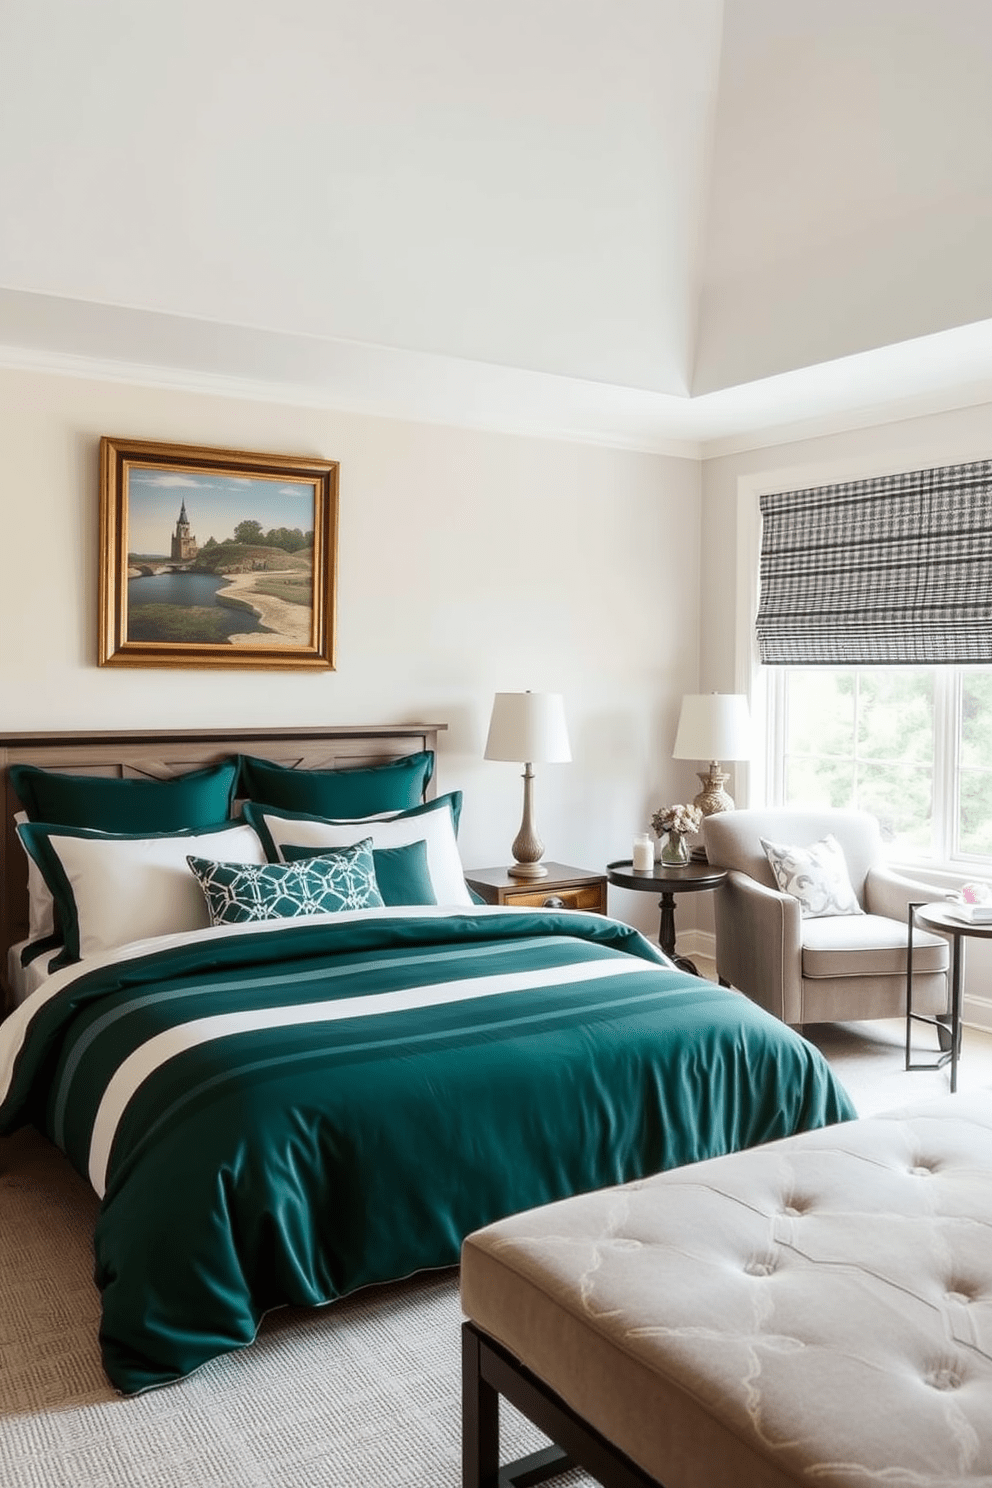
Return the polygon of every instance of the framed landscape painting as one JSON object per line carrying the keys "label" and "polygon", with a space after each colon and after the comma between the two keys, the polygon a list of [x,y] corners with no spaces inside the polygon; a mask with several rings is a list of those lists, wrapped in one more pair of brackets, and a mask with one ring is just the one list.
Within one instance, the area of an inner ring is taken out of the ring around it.
{"label": "framed landscape painting", "polygon": [[99,664],[169,667],[334,668],[338,465],[333,461],[104,437],[101,441],[101,472]]}

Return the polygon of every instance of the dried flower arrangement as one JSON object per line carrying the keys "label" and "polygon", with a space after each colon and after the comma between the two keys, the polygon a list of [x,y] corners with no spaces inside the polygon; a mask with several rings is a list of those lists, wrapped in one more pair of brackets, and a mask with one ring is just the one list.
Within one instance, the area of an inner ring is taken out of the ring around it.
{"label": "dried flower arrangement", "polygon": [[702,813],[699,808],[692,804],[673,804],[661,808],[653,814],[651,821],[655,833],[660,837],[666,833],[683,836],[698,832],[702,818]]}

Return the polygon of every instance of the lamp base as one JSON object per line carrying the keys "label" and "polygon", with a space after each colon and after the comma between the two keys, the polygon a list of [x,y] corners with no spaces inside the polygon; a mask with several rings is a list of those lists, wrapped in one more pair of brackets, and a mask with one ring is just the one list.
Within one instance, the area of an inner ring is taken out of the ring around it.
{"label": "lamp base", "polygon": [[694,798],[694,804],[701,812],[704,817],[735,809],[733,798],[723,788],[730,777],[728,773],[721,770],[717,762],[712,761],[707,772],[697,772],[704,789]]}
{"label": "lamp base", "polygon": [[507,870],[509,875],[516,878],[534,879],[546,876],[548,869],[539,862],[544,852],[544,845],[536,831],[533,820],[533,767],[528,761],[524,768],[523,816],[520,829],[510,847],[516,861]]}

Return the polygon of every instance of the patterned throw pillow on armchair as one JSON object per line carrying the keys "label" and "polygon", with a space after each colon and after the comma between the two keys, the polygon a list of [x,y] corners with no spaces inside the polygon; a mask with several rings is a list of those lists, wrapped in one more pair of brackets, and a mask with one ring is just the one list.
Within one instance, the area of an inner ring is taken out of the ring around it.
{"label": "patterned throw pillow on armchair", "polygon": [[853,888],[842,848],[832,833],[807,848],[773,843],[764,838],[759,839],[772,869],[779,890],[799,900],[804,918],[813,918],[846,915],[860,915],[864,913]]}

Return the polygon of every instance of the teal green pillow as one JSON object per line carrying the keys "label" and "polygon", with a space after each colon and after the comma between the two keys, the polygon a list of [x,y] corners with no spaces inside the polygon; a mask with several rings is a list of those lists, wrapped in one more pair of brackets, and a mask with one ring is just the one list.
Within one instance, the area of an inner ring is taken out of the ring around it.
{"label": "teal green pillow", "polygon": [[30,821],[128,834],[165,832],[216,825],[230,819],[238,764],[233,760],[167,780],[127,779],[63,774],[28,765],[12,765],[8,774]]}
{"label": "teal green pillow", "polygon": [[201,884],[213,926],[332,913],[384,906],[378,889],[370,839],[364,840],[318,859],[292,863],[262,865],[216,862],[188,855],[188,865]]}
{"label": "teal green pillow", "polygon": [[314,814],[324,817],[349,820],[381,813],[407,810],[421,803],[434,769],[434,751],[423,751],[375,766],[325,770],[300,769],[245,755],[239,757],[239,795],[251,801],[285,810]]}
{"label": "teal green pillow", "polygon": [[[373,848],[374,868],[379,891],[386,906],[434,905],[438,902],[429,874],[426,841],[418,840],[405,845],[392,848]],[[319,848],[281,844],[282,861],[289,863],[335,856],[343,850],[336,848]]]}

